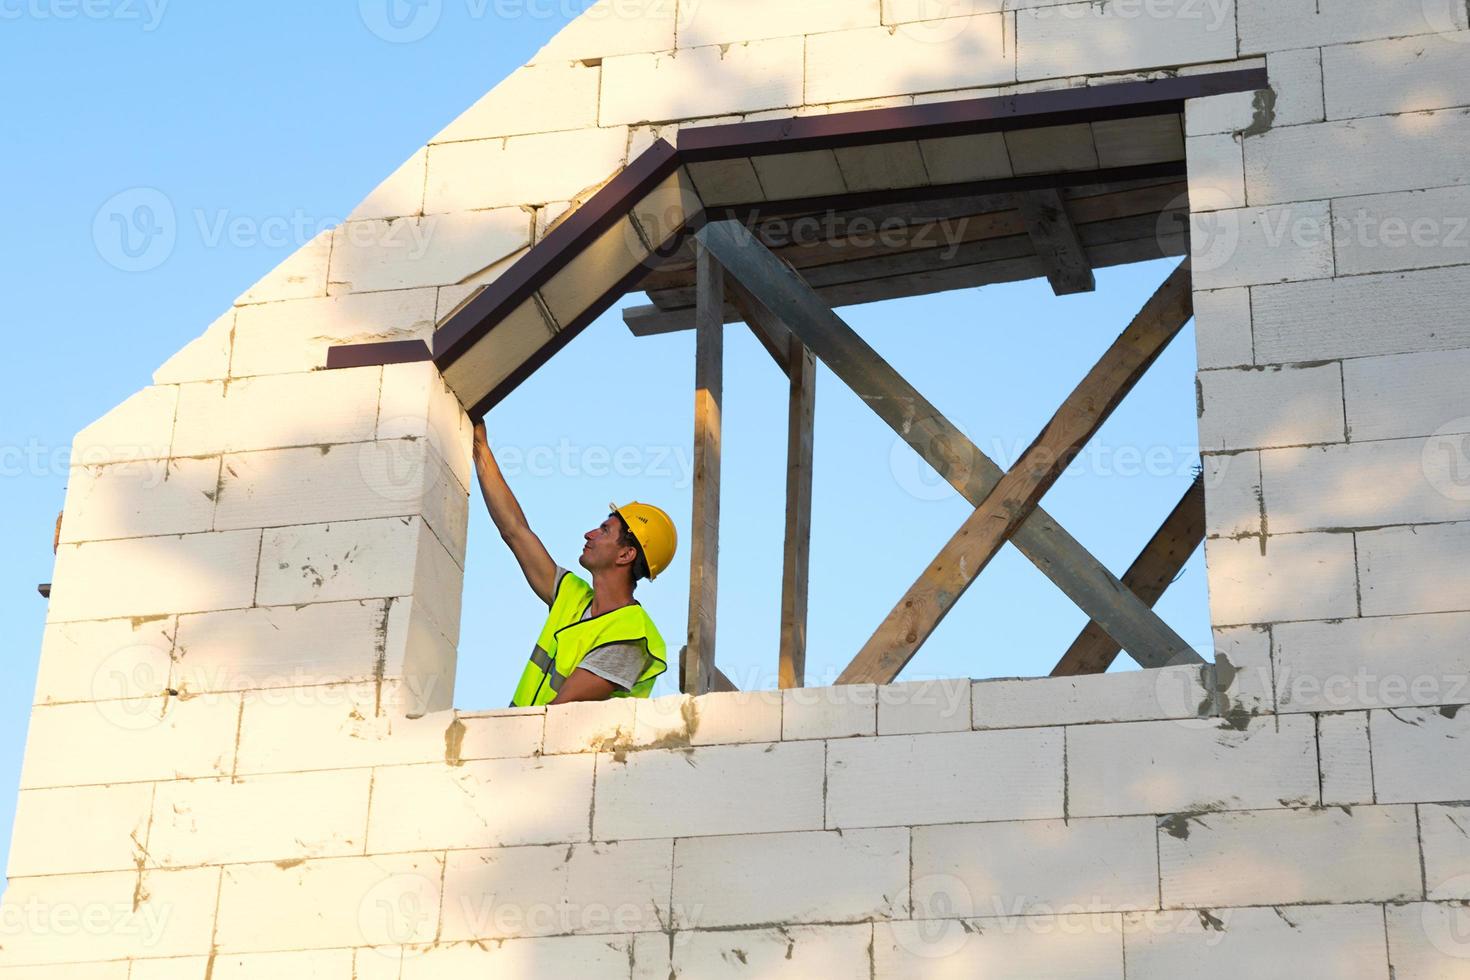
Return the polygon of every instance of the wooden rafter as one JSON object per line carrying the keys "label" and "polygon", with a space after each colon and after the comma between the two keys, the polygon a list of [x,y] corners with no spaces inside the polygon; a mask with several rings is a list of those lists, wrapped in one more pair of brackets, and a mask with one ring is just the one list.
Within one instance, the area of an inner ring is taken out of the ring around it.
{"label": "wooden rafter", "polygon": [[1069,396],[1011,470],[1006,473],[905,594],[838,679],[839,683],[892,683],[1021,523],[1033,513],[1042,497],[1192,316],[1190,272],[1186,262],[1175,270]]}
{"label": "wooden rafter", "polygon": [[[731,275],[753,293],[883,420],[976,508],[1000,480],[1003,472],[830,309],[796,273],[784,265],[736,222],[724,221],[707,224],[697,235]],[[1039,507],[1013,534],[1012,543],[1144,667],[1202,661],[1196,652]]]}
{"label": "wooden rafter", "polygon": [[[1192,484],[1122,578],[1123,584],[1151,607],[1155,605],[1205,538],[1205,497],[1202,473]],[[1119,645],[1094,623],[1090,622],[1077,637],[1052,671],[1051,677],[1106,672],[1120,651]]]}
{"label": "wooden rafter", "polygon": [[681,685],[683,692],[698,695],[710,690],[715,654],[719,533],[723,343],[724,272],[713,255],[700,246],[697,250],[699,296],[697,307],[693,473],[693,499],[690,540],[691,559],[687,648]]}
{"label": "wooden rafter", "polygon": [[1026,230],[1046,270],[1047,278],[1057,296],[1095,291],[1095,282],[1092,266],[1064,202],[1056,189],[1044,189],[1019,193],[1019,209],[1025,223]]}

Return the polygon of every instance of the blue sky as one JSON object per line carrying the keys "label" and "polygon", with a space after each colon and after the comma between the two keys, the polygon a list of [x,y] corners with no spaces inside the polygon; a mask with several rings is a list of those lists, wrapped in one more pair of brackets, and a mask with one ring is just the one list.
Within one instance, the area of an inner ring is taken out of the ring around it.
{"label": "blue sky", "polygon": [[[65,497],[67,451],[74,433],[151,380],[150,373],[316,229],[330,226],[439,129],[530,56],[580,5],[570,0],[416,0],[389,20],[380,0],[324,5],[268,0],[236,5],[130,0],[0,0],[0,83],[9,96],[0,112],[0,193],[5,197],[0,317],[8,348],[0,391],[0,504],[9,559],[0,566],[0,615],[9,625],[9,682],[0,688],[0,846],[7,846],[46,607],[34,587],[50,579],[52,526]],[[687,527],[694,341],[689,333],[635,340],[611,311],[489,416],[492,441],[533,523],[559,561],[571,564],[611,499],[661,502]],[[1169,261],[1099,272],[1097,293],[1057,300],[1041,281],[851,308],[843,315],[881,353],[1003,466],[1014,459],[1170,269]],[[818,379],[809,674],[814,684],[834,677],[970,510],[837,380],[823,370]],[[727,337],[719,664],[743,686],[774,686],[784,505],[785,379],[742,327]],[[1045,507],[1119,574],[1189,485],[1196,459],[1193,329],[1186,329],[1046,499]],[[1009,546],[940,626],[905,677],[1044,675],[1086,619]],[[543,614],[474,498],[456,706],[473,710],[505,704]],[[179,214],[177,242],[161,266],[130,273],[93,226],[106,201],[142,189],[159,192]],[[1158,608],[1202,653],[1210,646],[1202,557],[1198,553]],[[683,561],[639,593],[676,653],[684,638],[687,569]],[[607,395],[623,364],[650,382],[621,397]],[[235,221],[253,233],[233,240],[212,230]]]}

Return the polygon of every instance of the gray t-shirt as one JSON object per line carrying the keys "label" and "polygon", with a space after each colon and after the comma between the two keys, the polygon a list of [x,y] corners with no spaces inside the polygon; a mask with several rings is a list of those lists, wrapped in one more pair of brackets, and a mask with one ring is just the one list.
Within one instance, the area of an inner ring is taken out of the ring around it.
{"label": "gray t-shirt", "polygon": [[[578,666],[616,685],[624,691],[630,691],[646,669],[651,658],[643,644],[611,644],[600,647],[588,653]],[[559,585],[562,575],[568,573],[566,569],[558,567],[556,581]],[[591,604],[581,617],[581,622],[591,618]]]}

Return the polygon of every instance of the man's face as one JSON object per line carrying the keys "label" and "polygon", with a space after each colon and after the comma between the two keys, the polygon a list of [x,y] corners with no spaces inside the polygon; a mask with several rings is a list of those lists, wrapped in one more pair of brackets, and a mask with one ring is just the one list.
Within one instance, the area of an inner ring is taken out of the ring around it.
{"label": "man's face", "polygon": [[629,564],[636,559],[636,549],[619,544],[624,528],[621,519],[615,515],[609,515],[600,526],[584,534],[585,543],[579,562],[586,570],[595,572],[615,567],[619,564]]}

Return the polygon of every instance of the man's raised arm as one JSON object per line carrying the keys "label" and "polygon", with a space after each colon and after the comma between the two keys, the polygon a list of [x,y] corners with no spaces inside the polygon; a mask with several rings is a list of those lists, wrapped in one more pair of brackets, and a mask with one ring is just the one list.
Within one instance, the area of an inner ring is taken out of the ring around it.
{"label": "man's raised arm", "polygon": [[474,428],[474,458],[481,491],[492,519],[520,565],[529,585],[542,600],[550,605],[554,597],[556,565],[541,541],[532,531],[518,502],[503,476],[490,448],[484,424],[480,421]]}

